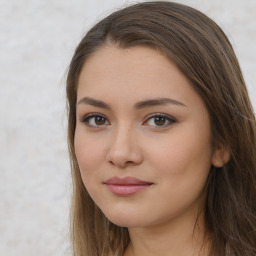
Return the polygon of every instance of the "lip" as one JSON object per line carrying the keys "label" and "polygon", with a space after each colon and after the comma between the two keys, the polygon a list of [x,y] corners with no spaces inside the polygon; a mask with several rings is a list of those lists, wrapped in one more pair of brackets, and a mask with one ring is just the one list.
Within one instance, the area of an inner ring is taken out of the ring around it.
{"label": "lip", "polygon": [[108,187],[109,191],[118,196],[130,196],[136,194],[141,191],[146,189],[152,185],[153,183],[151,182],[140,180],[136,178],[132,177],[126,177],[122,178],[118,177],[113,177],[104,182],[104,184]]}
{"label": "lip", "polygon": [[104,182],[104,183],[113,194],[120,196],[130,196],[135,194],[151,186],[154,183],[145,181],[132,177],[126,177],[122,178],[118,177],[113,177]]}

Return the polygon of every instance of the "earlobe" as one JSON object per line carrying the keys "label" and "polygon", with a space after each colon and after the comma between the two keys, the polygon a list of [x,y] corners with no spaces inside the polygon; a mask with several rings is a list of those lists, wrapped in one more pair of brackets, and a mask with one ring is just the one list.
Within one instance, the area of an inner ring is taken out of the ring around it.
{"label": "earlobe", "polygon": [[220,168],[222,167],[229,162],[230,158],[230,152],[229,148],[226,147],[221,144],[222,145],[216,145],[212,158],[212,165],[215,167]]}

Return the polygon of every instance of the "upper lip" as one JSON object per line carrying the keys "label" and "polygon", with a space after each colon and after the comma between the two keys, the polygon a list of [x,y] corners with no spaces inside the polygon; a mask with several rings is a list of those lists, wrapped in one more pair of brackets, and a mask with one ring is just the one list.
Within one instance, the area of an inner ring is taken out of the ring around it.
{"label": "upper lip", "polygon": [[123,178],[115,176],[116,177],[113,177],[105,181],[104,183],[110,185],[149,185],[154,183],[146,181],[145,181],[132,177],[125,177]]}

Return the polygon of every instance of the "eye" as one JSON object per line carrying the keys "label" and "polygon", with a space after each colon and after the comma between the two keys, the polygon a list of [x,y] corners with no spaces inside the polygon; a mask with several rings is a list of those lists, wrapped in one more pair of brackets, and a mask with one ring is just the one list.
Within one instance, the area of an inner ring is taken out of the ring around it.
{"label": "eye", "polygon": [[98,114],[89,114],[85,116],[84,117],[81,121],[82,122],[86,124],[87,126],[92,127],[99,127],[107,125],[111,124],[110,123],[107,119],[107,118],[102,115]]}
{"label": "eye", "polygon": [[168,115],[164,114],[153,114],[149,116],[143,124],[144,124],[158,128],[162,128],[167,127],[176,122],[177,121]]}

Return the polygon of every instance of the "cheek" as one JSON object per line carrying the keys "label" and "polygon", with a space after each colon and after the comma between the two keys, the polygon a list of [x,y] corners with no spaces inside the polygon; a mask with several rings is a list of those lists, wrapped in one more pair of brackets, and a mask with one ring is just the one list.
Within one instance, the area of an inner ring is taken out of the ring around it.
{"label": "cheek", "polygon": [[[161,196],[157,199],[158,205],[156,208],[160,209],[162,207],[165,209],[161,210],[167,214],[177,214],[182,211],[195,202],[202,202],[196,200],[201,198],[210,169],[211,163],[211,150],[209,136],[199,136],[195,132],[193,136],[189,136],[182,132],[183,133],[175,133],[175,136],[169,140],[165,139],[157,142],[159,142],[158,146],[154,145],[155,150],[152,153],[151,157],[147,157],[151,160],[150,164],[156,172],[159,184],[161,184],[160,190]],[[167,206],[166,202],[170,202]]]}
{"label": "cheek", "polygon": [[152,165],[162,173],[168,176],[176,175],[177,177],[185,175],[192,176],[196,174],[203,173],[208,174],[211,164],[212,150],[211,145],[210,132],[206,131],[202,131],[195,126],[193,130],[190,126],[189,129],[180,129],[168,138],[164,138],[161,140],[159,140],[152,145],[149,159],[150,159]]}
{"label": "cheek", "polygon": [[75,134],[75,138],[74,142],[75,152],[80,170],[82,178],[85,184],[85,185],[96,176],[98,170],[103,158],[104,158],[104,155],[102,150],[100,150],[102,145],[100,145],[89,136],[85,136],[82,132],[78,130]]}
{"label": "cheek", "polygon": [[101,176],[100,173],[102,160],[103,158],[102,153],[98,144],[92,141],[90,137],[80,136],[79,133],[76,133],[74,145],[75,147],[75,152],[79,167],[82,180],[85,187],[87,191],[93,200],[96,201],[101,200],[97,197],[99,197],[98,185],[101,180]]}
{"label": "cheek", "polygon": [[92,165],[94,165],[99,162],[97,161],[100,157],[100,152],[94,144],[93,144],[80,143],[75,146],[75,151],[79,165],[88,167]]}

